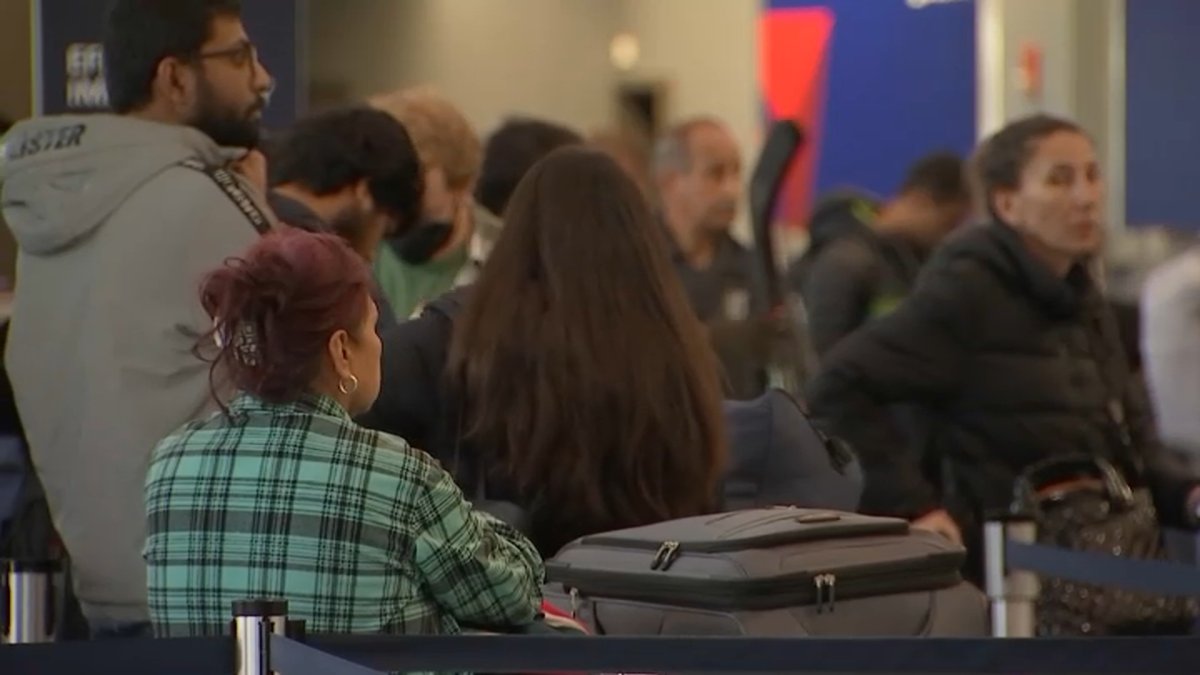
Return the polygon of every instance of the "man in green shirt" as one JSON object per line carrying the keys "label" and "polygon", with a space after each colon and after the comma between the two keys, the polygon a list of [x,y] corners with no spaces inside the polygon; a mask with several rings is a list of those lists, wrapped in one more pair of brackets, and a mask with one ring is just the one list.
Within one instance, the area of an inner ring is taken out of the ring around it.
{"label": "man in green shirt", "polygon": [[405,239],[393,239],[384,243],[376,257],[373,268],[376,279],[397,314],[397,320],[403,320],[422,307],[428,300],[438,297],[453,287],[455,281],[468,259],[467,247],[460,244],[430,258],[423,263],[414,263],[404,259],[396,249],[404,249]]}
{"label": "man in green shirt", "polygon": [[427,302],[450,290],[469,260],[468,246],[476,226],[476,207],[471,196],[480,168],[482,151],[479,137],[461,111],[448,100],[428,88],[412,88],[376,97],[369,103],[393,116],[406,127],[424,166],[423,223],[403,237],[383,242],[374,264],[374,275],[400,321],[407,318]]}

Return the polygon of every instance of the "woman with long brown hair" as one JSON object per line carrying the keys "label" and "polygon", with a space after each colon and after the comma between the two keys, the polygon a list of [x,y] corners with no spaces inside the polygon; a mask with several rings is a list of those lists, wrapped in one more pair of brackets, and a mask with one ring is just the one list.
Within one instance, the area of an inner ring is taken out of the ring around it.
{"label": "woman with long brown hair", "polygon": [[474,478],[489,497],[512,500],[526,509],[531,538],[545,556],[577,536],[711,511],[719,507],[719,483],[725,463],[726,443],[716,359],[669,263],[664,232],[657,226],[643,196],[615,162],[598,151],[564,147],[532,168],[515,192],[506,210],[505,228],[454,324],[446,375],[451,404],[444,412],[457,430],[456,439],[472,449],[477,466],[487,468]]}

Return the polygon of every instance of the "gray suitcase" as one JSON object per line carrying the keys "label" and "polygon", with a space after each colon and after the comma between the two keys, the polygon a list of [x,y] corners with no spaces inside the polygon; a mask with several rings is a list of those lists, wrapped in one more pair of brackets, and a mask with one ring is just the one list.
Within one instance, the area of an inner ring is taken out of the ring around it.
{"label": "gray suitcase", "polygon": [[977,588],[963,581],[959,571],[965,559],[965,549],[936,534],[910,529],[907,521],[830,511],[779,507],[688,518],[585,537],[566,546],[547,563],[546,599],[572,613],[596,634],[621,635],[886,636],[988,636],[987,602]]}

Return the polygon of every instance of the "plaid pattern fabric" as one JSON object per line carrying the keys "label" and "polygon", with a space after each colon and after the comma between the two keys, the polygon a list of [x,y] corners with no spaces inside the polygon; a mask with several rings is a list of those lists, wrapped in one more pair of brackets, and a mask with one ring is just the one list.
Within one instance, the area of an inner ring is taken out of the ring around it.
{"label": "plaid pattern fabric", "polygon": [[146,483],[148,591],[149,607],[156,634],[165,637],[226,634],[229,630],[231,603],[250,596],[287,599],[291,618],[306,619],[309,632],[457,633],[464,626],[494,627],[518,625],[533,619],[539,608],[543,566],[535,548],[519,533],[491,517],[472,510],[450,476],[427,455],[408,446],[402,439],[358,427],[333,399],[313,397],[288,405],[269,405],[251,396],[241,396],[223,413],[189,425],[160,443],[154,452]]}

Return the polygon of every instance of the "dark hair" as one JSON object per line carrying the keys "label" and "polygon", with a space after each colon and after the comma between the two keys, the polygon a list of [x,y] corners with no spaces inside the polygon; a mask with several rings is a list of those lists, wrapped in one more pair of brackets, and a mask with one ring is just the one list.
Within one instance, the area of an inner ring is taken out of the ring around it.
{"label": "dark hair", "polygon": [[600,151],[571,147],[554,151],[530,170],[512,196],[501,233],[454,328],[448,370],[451,385],[461,387],[466,407],[467,438],[497,460],[489,464],[503,467],[521,494],[536,501],[553,521],[556,534],[580,534],[708,512],[713,506],[726,454],[717,359],[670,263],[665,235],[637,187],[613,160]]}
{"label": "dark hair", "polygon": [[1035,152],[1035,144],[1048,136],[1061,132],[1084,133],[1080,126],[1069,120],[1041,114],[1020,119],[1010,123],[984,141],[975,160],[979,176],[979,183],[988,212],[993,219],[1001,220],[995,208],[993,198],[998,190],[1014,190],[1019,187],[1021,173]]}
{"label": "dark hair", "polygon": [[971,194],[967,174],[962,158],[953,152],[936,152],[921,158],[911,166],[901,187],[901,193],[922,192],[928,195],[936,204],[965,203],[970,202]]}
{"label": "dark hair", "polygon": [[0,136],[3,136],[13,125],[13,121],[3,115],[0,115]]}
{"label": "dark hair", "polygon": [[215,356],[206,356],[212,363],[213,395],[219,399],[217,378],[228,378],[238,389],[273,403],[293,401],[303,394],[318,375],[330,336],[342,328],[353,335],[367,315],[366,302],[371,282],[370,272],[363,260],[338,236],[287,229],[265,234],[240,257],[231,259],[207,276],[201,288],[201,303],[215,324],[196,349],[202,356],[211,352],[211,344],[218,346]]}
{"label": "dark hair", "polygon": [[370,193],[377,207],[394,217],[398,224],[397,234],[402,234],[419,221],[423,188],[423,170],[415,148],[405,128],[388,113],[364,106],[333,110],[302,119],[272,144],[269,166],[271,186],[293,183],[318,196],[334,193],[365,179]]}
{"label": "dark hair", "polygon": [[484,147],[484,154],[476,187],[476,200],[495,215],[503,215],[511,195],[522,178],[535,163],[557,148],[584,143],[582,136],[569,128],[546,121],[529,118],[514,118],[508,120],[488,137]]}
{"label": "dark hair", "polygon": [[155,71],[162,60],[168,57],[187,58],[196,55],[211,35],[212,21],[217,16],[240,16],[241,0],[112,0],[106,19],[103,34],[104,71],[110,106],[116,113],[126,113],[143,107],[150,102]]}

